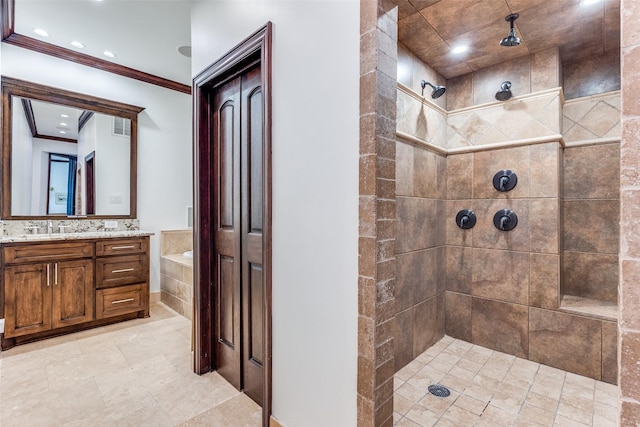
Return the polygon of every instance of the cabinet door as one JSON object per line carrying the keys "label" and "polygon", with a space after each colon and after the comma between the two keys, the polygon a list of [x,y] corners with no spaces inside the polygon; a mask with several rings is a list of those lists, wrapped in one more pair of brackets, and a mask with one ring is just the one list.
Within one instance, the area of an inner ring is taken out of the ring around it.
{"label": "cabinet door", "polygon": [[5,337],[10,338],[49,330],[52,326],[51,305],[52,280],[51,275],[51,264],[42,263],[6,267],[4,272],[5,294]]}
{"label": "cabinet door", "polygon": [[53,327],[56,328],[84,323],[94,319],[93,303],[94,299],[94,289],[93,285],[94,269],[92,260],[76,260],[59,262],[52,264],[51,280],[53,291]]}

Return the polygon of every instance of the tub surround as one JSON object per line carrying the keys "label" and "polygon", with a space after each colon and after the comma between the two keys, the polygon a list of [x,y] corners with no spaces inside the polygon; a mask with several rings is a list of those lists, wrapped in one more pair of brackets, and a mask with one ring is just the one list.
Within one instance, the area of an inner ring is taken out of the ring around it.
{"label": "tub surround", "polygon": [[193,259],[184,255],[184,252],[191,250],[193,246],[193,232],[191,228],[186,230],[177,230],[161,231],[161,301],[188,319],[192,319],[193,311]]}

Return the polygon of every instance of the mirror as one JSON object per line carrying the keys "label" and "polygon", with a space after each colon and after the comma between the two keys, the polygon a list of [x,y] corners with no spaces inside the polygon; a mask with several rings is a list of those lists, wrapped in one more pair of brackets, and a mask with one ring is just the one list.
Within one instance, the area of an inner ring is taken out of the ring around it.
{"label": "mirror", "polygon": [[2,219],[47,218],[52,216],[110,218],[136,218],[137,115],[143,108],[79,94],[6,77],[2,77],[3,110],[2,115]]}

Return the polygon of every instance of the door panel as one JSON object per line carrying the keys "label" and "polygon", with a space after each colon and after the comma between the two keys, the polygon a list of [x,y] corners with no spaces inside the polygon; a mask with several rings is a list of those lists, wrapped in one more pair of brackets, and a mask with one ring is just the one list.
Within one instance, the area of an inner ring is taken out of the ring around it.
{"label": "door panel", "polygon": [[250,318],[249,340],[251,347],[248,355],[248,359],[262,366],[263,352],[263,334],[262,327],[263,311],[262,307],[263,295],[263,271],[261,265],[250,264],[250,270],[249,305],[249,320]]}
{"label": "door panel", "polygon": [[[232,99],[227,100],[219,111],[218,135],[220,143],[219,149],[220,169],[220,193],[219,202],[220,228],[234,229],[234,222],[234,152],[237,148],[235,131],[237,126],[234,124],[235,118],[236,103],[233,98],[237,97],[237,93],[230,93]],[[234,90],[237,85],[233,84]]]}
{"label": "door panel", "polygon": [[215,137],[214,157],[215,197],[214,218],[216,275],[215,276],[217,291],[215,302],[215,316],[216,334],[214,342],[214,353],[218,372],[236,388],[241,389],[241,333],[240,329],[241,321],[240,304],[241,300],[240,221],[240,195],[239,191],[240,171],[240,78],[236,78],[217,89],[214,100],[213,129]]}
{"label": "door panel", "polygon": [[38,332],[50,330],[52,326],[51,317],[51,285],[47,280],[50,276],[50,268],[48,278],[47,269],[48,263],[40,263],[6,267],[4,274],[5,292],[5,337],[10,338]]}
{"label": "door panel", "polygon": [[53,292],[53,327],[55,328],[79,324],[93,320],[94,316],[93,306],[94,302],[94,294],[93,279],[94,275],[93,260],[79,260],[54,263],[52,280]]}
{"label": "door panel", "polygon": [[263,339],[264,333],[263,310],[263,276],[262,272],[263,248],[262,236],[263,212],[263,155],[262,151],[263,139],[263,124],[261,78],[261,68],[258,66],[245,73],[242,78],[242,158],[242,182],[241,186],[242,200],[242,257],[243,263],[242,282],[243,304],[242,308],[243,320],[243,347],[242,352],[243,374],[243,382],[245,393],[260,405],[263,400]]}

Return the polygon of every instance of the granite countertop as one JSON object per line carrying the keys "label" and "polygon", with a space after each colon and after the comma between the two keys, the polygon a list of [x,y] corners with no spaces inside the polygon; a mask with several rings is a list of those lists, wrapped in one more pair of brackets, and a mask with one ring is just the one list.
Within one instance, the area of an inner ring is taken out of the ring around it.
{"label": "granite countertop", "polygon": [[99,231],[77,232],[62,233],[42,234],[26,234],[10,236],[0,236],[0,244],[5,243],[48,241],[83,240],[82,239],[117,238],[124,238],[150,236],[155,233],[141,230],[127,230],[125,231]]}

